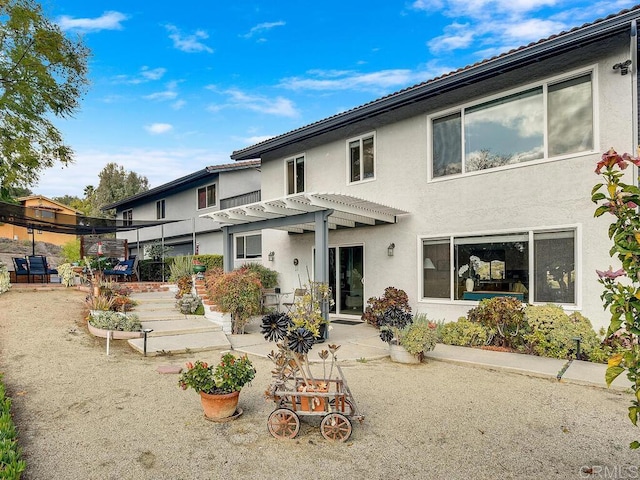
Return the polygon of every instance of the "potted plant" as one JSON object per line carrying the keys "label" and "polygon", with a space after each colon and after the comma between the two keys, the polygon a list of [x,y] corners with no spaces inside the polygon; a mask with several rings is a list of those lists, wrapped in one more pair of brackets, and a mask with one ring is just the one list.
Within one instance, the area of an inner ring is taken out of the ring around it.
{"label": "potted plant", "polygon": [[421,361],[424,357],[424,353],[434,349],[437,342],[437,323],[429,321],[426,315],[422,313],[417,313],[412,322],[408,325],[400,332],[399,341],[400,344],[410,355],[417,356]]}
{"label": "potted plant", "polygon": [[400,363],[418,363],[422,361],[424,352],[433,350],[437,339],[436,324],[428,320],[424,314],[417,314],[415,319],[409,311],[401,306],[395,305],[386,309],[382,314],[378,316],[377,323],[380,329],[380,338],[389,344],[389,348],[391,360]]}
{"label": "potted plant", "polygon": [[247,356],[237,357],[230,353],[225,353],[216,367],[198,359],[195,363],[188,362],[186,365],[187,369],[181,373],[178,384],[183,389],[192,388],[200,395],[205,417],[216,422],[238,415],[237,408],[240,390],[255,377],[256,370]]}

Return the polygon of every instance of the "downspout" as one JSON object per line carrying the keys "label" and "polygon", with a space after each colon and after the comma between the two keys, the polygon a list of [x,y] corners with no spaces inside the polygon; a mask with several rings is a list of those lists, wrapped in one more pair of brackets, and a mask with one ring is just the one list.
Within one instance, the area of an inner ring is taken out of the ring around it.
{"label": "downspout", "polygon": [[[640,154],[638,151],[638,138],[639,134],[638,127],[638,84],[637,80],[638,70],[637,66],[638,54],[637,24],[635,19],[631,21],[630,36],[630,58],[632,62],[630,66],[631,72],[631,86],[632,108],[632,133],[633,135],[631,152],[635,152],[636,156]],[[638,185],[638,177],[636,174],[636,185]]]}

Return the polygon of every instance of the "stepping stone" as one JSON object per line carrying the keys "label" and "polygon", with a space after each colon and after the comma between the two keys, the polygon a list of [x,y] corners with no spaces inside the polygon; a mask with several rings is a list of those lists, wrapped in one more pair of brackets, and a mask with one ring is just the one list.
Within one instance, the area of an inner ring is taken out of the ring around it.
{"label": "stepping stone", "polygon": [[162,365],[157,367],[157,372],[161,374],[178,374],[182,372],[182,368],[181,366],[171,365]]}

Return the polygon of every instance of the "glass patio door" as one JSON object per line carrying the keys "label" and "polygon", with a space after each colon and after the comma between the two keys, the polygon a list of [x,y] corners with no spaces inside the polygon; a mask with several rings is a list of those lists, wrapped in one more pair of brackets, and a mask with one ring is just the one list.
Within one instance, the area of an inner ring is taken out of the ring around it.
{"label": "glass patio door", "polygon": [[334,304],[331,308],[330,313],[354,315],[362,316],[364,305],[364,265],[363,246],[355,246],[333,247],[329,248],[329,284],[331,288]]}

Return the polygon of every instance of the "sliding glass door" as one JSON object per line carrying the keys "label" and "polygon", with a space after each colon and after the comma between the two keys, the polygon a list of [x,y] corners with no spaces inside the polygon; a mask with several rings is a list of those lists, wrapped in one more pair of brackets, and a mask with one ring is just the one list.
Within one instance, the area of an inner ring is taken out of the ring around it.
{"label": "sliding glass door", "polygon": [[355,315],[362,316],[364,305],[364,265],[363,246],[355,246],[333,247],[329,248],[329,282],[332,292],[334,303],[331,309],[331,313]]}

